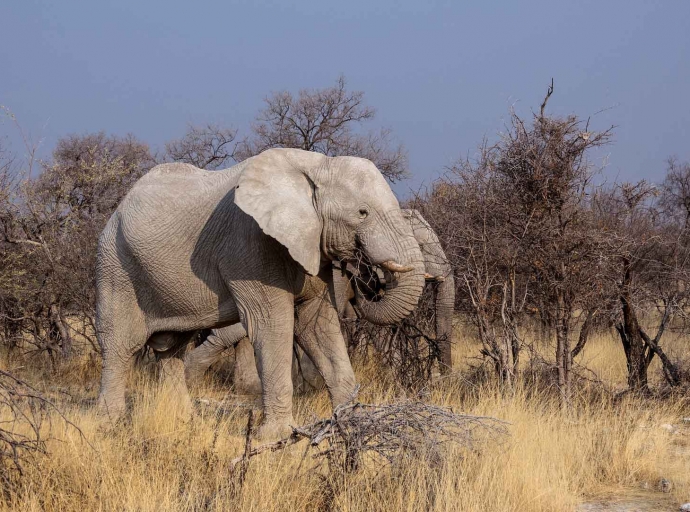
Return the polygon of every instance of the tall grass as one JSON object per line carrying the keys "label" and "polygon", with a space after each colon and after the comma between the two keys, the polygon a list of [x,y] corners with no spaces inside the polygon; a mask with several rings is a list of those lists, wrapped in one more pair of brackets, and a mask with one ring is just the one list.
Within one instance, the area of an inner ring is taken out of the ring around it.
{"label": "tall grass", "polygon": [[[226,405],[221,413],[212,405],[202,405],[193,421],[185,424],[176,413],[176,398],[158,388],[148,376],[132,373],[132,409],[127,421],[114,427],[102,423],[91,405],[97,391],[97,374],[88,355],[51,375],[28,366],[18,370],[22,376],[40,384],[59,402],[65,415],[81,429],[81,433],[54,416],[44,427],[50,453],[25,466],[17,487],[0,498],[0,509],[41,511],[126,510],[149,511],[176,510],[372,510],[555,511],[574,510],[579,502],[599,496],[636,496],[643,492],[659,500],[659,506],[671,509],[679,502],[690,499],[690,430],[680,425],[674,433],[660,427],[665,424],[681,425],[680,417],[690,416],[690,402],[682,397],[659,400],[628,396],[616,401],[595,383],[581,384],[576,407],[564,413],[553,394],[540,394],[521,381],[510,393],[498,388],[492,379],[477,379],[468,366],[480,349],[464,334],[455,352],[460,371],[429,386],[426,400],[472,414],[493,416],[509,422],[509,437],[501,442],[487,441],[474,450],[448,445],[440,460],[410,455],[387,467],[369,464],[360,471],[341,478],[322,467],[298,445],[282,452],[254,457],[241,489],[230,473],[229,461],[243,452],[246,407]],[[611,390],[625,386],[625,362],[617,340],[610,334],[593,338],[577,362],[593,370]],[[363,402],[386,402],[402,393],[388,372],[370,362],[356,366]],[[295,397],[295,416],[298,422],[331,413],[325,391]],[[224,397],[224,389],[216,385],[195,389],[195,394],[218,400]],[[661,477],[673,482],[672,494],[654,494],[654,487]],[[674,350],[683,351],[684,340],[673,340]],[[54,381],[59,380],[60,392],[55,392]]]}

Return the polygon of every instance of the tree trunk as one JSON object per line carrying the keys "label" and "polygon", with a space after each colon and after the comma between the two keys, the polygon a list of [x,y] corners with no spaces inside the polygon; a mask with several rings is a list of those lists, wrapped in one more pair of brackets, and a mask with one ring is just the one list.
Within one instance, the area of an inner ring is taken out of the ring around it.
{"label": "tree trunk", "polygon": [[571,384],[572,354],[570,349],[569,330],[569,321],[570,317],[563,292],[559,289],[556,293],[557,310],[556,313],[556,359],[558,374],[558,383],[562,407],[566,408],[570,406],[571,400]]}
{"label": "tree trunk", "polygon": [[651,351],[659,356],[662,362],[665,377],[669,385],[676,386],[681,383],[681,377],[680,372],[677,367],[668,357],[658,344],[665,327],[669,317],[665,314],[654,341],[640,328],[640,334]]}
{"label": "tree trunk", "polygon": [[513,384],[514,370],[514,354],[511,342],[512,337],[508,334],[507,329],[504,329],[504,335],[500,345],[500,354],[501,358],[500,365],[500,375],[502,383],[508,388],[512,388]]}
{"label": "tree trunk", "polygon": [[67,359],[71,357],[72,353],[72,340],[71,335],[58,307],[54,303],[50,307],[50,321],[59,335],[63,357]]}
{"label": "tree trunk", "polygon": [[593,321],[595,310],[590,310],[587,314],[586,318],[581,327],[578,342],[575,347],[572,351],[572,358],[576,357],[582,350],[586,344],[589,338]]}
{"label": "tree trunk", "polygon": [[512,332],[511,328],[505,324],[501,325],[500,334],[496,334],[496,329],[492,326],[490,321],[483,311],[477,310],[475,314],[479,336],[483,347],[481,353],[492,360],[495,371],[500,383],[510,389],[513,385],[517,367],[517,362],[516,358],[519,350],[518,341]]}
{"label": "tree trunk", "polygon": [[631,274],[630,270],[626,268],[621,293],[621,299],[623,321],[616,326],[619,333],[625,354],[628,373],[628,386],[632,391],[648,392],[648,368],[655,354],[643,339],[637,316],[631,302],[630,288]]}

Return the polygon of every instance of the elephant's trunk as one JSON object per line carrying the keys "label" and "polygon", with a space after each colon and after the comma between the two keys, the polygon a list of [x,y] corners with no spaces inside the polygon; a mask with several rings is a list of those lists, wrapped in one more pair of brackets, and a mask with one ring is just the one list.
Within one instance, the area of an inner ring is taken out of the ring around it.
{"label": "elephant's trunk", "polygon": [[[404,219],[401,211],[388,213],[381,223],[381,233],[374,232],[367,237],[362,239],[362,248],[373,264],[381,266],[385,264],[389,270],[398,271],[398,278],[394,283],[388,284],[384,295],[378,301],[370,301],[363,297],[361,293],[356,293],[356,304],[362,316],[372,323],[380,325],[387,325],[395,323],[407,317],[417,305],[425,283],[425,268],[421,250],[413,234],[409,221]],[[389,257],[377,256],[382,253],[381,246],[385,241],[391,241],[396,250],[393,258]]]}
{"label": "elephant's trunk", "polygon": [[440,281],[436,284],[435,295],[435,311],[436,337],[439,341],[440,345],[440,370],[443,375],[450,372],[452,368],[452,348],[453,342],[452,338],[453,332],[452,321],[454,309],[455,295],[455,284],[453,274],[449,271],[444,280]]}

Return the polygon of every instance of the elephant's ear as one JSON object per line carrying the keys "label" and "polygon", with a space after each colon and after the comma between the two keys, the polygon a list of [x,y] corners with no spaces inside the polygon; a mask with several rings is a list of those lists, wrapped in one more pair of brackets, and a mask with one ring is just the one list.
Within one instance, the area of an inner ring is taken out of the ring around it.
{"label": "elephant's ear", "polygon": [[254,218],[264,233],[274,238],[287,248],[291,256],[311,275],[317,275],[319,271],[321,255],[320,245],[322,225],[314,205],[314,184],[303,171],[304,160],[292,158],[288,150],[268,150],[246,161],[235,191],[235,204],[246,213]]}

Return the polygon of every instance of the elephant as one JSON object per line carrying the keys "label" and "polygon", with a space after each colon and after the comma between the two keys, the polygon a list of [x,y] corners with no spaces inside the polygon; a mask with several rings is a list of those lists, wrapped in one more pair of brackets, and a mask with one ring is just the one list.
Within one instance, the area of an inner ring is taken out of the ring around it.
{"label": "elephant", "polygon": [[[426,280],[435,282],[434,297],[436,335],[441,341],[440,370],[443,375],[452,369],[452,320],[455,298],[455,288],[452,270],[437,235],[417,210],[403,210],[403,215],[410,223],[416,240],[423,254]],[[261,385],[256,368],[253,349],[241,324],[234,325],[212,331],[201,345],[188,352],[185,358],[185,374],[188,382],[198,380],[207,370],[228,349],[235,348],[234,379],[235,390],[240,394],[261,394]],[[348,269],[344,271],[340,262],[333,262],[333,277],[336,305],[340,317],[347,319],[357,318],[357,311],[361,311],[361,317],[367,320],[371,320],[360,306],[367,299],[356,292],[357,287],[353,286],[354,274],[359,274],[359,270],[351,264],[347,265]],[[311,387],[321,387],[321,378],[310,359],[296,348],[294,367],[298,365],[304,381]],[[296,373],[293,368],[293,378]]]}
{"label": "elephant", "polygon": [[116,421],[125,409],[126,375],[134,354],[148,344],[161,362],[163,381],[179,390],[180,402],[192,409],[184,377],[183,356],[188,343],[199,330],[219,328],[240,322],[253,344],[262,388],[262,422],[256,435],[269,438],[290,431],[293,387],[290,371],[294,333],[324,379],[333,407],[349,400],[357,387],[338,319],[332,273],[332,261],[357,261],[360,257],[398,276],[396,289],[365,309],[378,322],[393,323],[405,317],[415,308],[424,287],[424,260],[414,233],[387,181],[371,161],[355,157],[333,157],[297,149],[278,148],[265,151],[222,171],[206,171],[184,163],[167,163],[156,166],[135,183],[109,220],[99,238],[96,271],[96,332],[102,352],[102,374],[98,405],[101,412]]}

